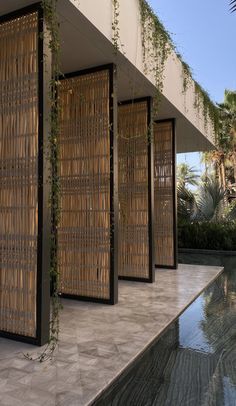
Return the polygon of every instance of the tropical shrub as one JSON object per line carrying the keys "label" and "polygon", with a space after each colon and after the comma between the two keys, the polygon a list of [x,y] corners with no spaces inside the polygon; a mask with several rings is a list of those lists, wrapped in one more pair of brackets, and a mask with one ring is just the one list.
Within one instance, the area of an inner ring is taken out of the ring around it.
{"label": "tropical shrub", "polygon": [[180,223],[178,227],[178,244],[179,248],[205,249],[214,250],[225,250],[236,251],[236,222],[217,223],[213,222],[203,222],[199,223],[198,222],[194,223]]}
{"label": "tropical shrub", "polygon": [[218,250],[236,250],[236,204],[230,205],[226,204],[226,196],[224,191],[216,179],[206,178],[205,182],[200,185],[196,193],[194,193],[186,188],[183,184],[179,184],[177,189],[178,193],[178,240],[179,248],[205,249]]}

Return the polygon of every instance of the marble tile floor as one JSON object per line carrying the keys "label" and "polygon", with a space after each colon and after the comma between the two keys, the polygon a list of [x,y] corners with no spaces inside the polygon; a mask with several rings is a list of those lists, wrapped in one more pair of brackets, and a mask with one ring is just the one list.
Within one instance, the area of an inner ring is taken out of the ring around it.
{"label": "marble tile floor", "polygon": [[23,355],[28,352],[33,356],[43,350],[30,345],[0,338],[0,406],[82,406],[89,405],[121,371],[125,369],[176,317],[180,315],[201,292],[207,286],[222,272],[222,268],[191,265],[180,265],[178,270],[156,270],[156,283],[150,284],[123,281],[119,281],[119,304],[112,306],[67,300],[62,300],[63,306],[60,318],[60,341],[53,360],[42,363],[27,360]]}

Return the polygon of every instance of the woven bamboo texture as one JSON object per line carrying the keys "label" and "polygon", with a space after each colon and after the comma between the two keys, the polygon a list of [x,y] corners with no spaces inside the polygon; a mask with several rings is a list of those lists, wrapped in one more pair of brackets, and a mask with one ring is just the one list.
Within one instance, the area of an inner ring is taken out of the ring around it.
{"label": "woven bamboo texture", "polygon": [[0,24],[0,330],[21,335],[35,337],[36,333],[36,294],[37,260],[38,208],[38,172],[37,168],[38,148],[38,91],[37,58],[37,12]]}
{"label": "woven bamboo texture", "polygon": [[100,299],[110,299],[110,134],[109,111],[109,71],[105,70],[64,79],[60,87],[59,100],[61,107],[61,123],[59,172],[61,187],[61,218],[58,233],[58,257],[61,279],[61,292],[65,294]]}
{"label": "woven bamboo texture", "polygon": [[173,129],[172,122],[166,122],[154,123],[154,203],[155,239],[155,264],[161,266],[174,266],[174,225],[174,197],[173,152]]}
{"label": "woven bamboo texture", "polygon": [[120,105],[118,109],[118,144],[119,202],[119,251],[118,255],[119,261],[119,276],[131,278],[149,278],[149,244],[148,221],[148,121],[147,123],[148,110],[147,101]]}

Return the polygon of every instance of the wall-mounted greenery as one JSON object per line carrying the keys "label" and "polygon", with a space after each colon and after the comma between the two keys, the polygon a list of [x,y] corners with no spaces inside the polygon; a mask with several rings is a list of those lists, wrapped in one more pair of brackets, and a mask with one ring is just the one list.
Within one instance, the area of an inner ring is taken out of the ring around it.
{"label": "wall-mounted greenery", "polygon": [[161,93],[163,89],[164,72],[165,64],[167,59],[172,50],[173,46],[171,38],[169,34],[165,29],[163,25],[154,13],[151,8],[145,0],[139,0],[140,8],[141,19],[142,29],[142,41],[143,55],[144,71],[147,73],[153,73],[155,78],[156,86]]}
{"label": "wall-mounted greenery", "polygon": [[57,99],[58,89],[60,83],[59,79],[61,75],[60,64],[60,52],[59,23],[57,12],[57,6],[58,0],[42,0],[42,6],[46,25],[49,35],[49,49],[51,53],[52,62],[51,65],[51,77],[52,77],[49,88],[50,112],[49,150],[48,157],[50,165],[50,171],[49,180],[51,187],[50,199],[49,203],[51,210],[51,251],[50,256],[51,260],[50,267],[50,280],[53,281],[51,293],[51,300],[52,304],[50,326],[50,338],[48,350],[45,354],[44,358],[49,358],[54,351],[58,342],[59,326],[59,313],[61,306],[59,299],[59,275],[57,249],[57,230],[60,218],[60,206],[59,202],[60,186],[58,172],[58,160],[59,152],[58,147],[59,125],[59,104]]}
{"label": "wall-mounted greenery", "polygon": [[[205,126],[207,125],[209,117],[213,124],[216,138],[218,134],[219,128],[219,115],[218,108],[211,100],[209,95],[202,87],[198,82],[194,81],[195,91],[195,95],[198,100],[198,106],[200,102],[202,105],[204,120]],[[215,141],[217,142],[217,137],[216,139]]]}
{"label": "wall-mounted greenery", "polygon": [[177,53],[177,56],[180,62],[181,62],[182,68],[182,72],[183,86],[182,90],[183,94],[186,94],[187,91],[190,86],[191,86],[192,82],[192,72],[191,68],[183,59],[181,54],[179,53]]}
{"label": "wall-mounted greenery", "polygon": [[211,100],[208,94],[198,83],[194,81],[191,68],[189,66],[183,59],[181,55],[177,51],[172,39],[170,35],[152,9],[146,0],[139,0],[141,18],[142,30],[143,61],[144,65],[144,71],[148,73],[154,72],[157,87],[160,93],[163,89],[163,85],[165,64],[168,57],[173,50],[175,52],[182,66],[183,89],[183,93],[186,93],[191,84],[194,82],[195,100],[194,106],[199,112],[201,107],[203,109],[204,123],[206,128],[209,119],[212,121],[216,135],[218,131],[218,110],[215,104]]}
{"label": "wall-mounted greenery", "polygon": [[48,94],[48,98],[50,105],[50,113],[49,117],[50,125],[50,131],[48,135],[48,150],[44,152],[49,164],[49,176],[46,181],[50,183],[50,189],[49,204],[51,212],[50,259],[50,269],[49,269],[51,285],[51,305],[50,328],[50,336],[48,345],[45,348],[35,359],[26,354],[27,359],[36,360],[42,362],[51,358],[56,348],[58,342],[59,328],[59,312],[61,308],[59,297],[59,277],[57,253],[57,230],[60,218],[60,208],[59,201],[60,187],[58,173],[58,157],[59,153],[58,148],[59,124],[59,104],[57,99],[58,89],[60,83],[59,78],[61,76],[60,63],[60,50],[59,25],[56,8],[58,0],[43,0],[41,4],[42,9],[47,31],[49,38],[48,48],[49,46],[50,56],[45,54],[44,58],[50,58],[51,64],[51,80],[49,84]]}
{"label": "wall-mounted greenery", "polygon": [[119,1],[117,0],[112,0],[113,8],[112,28],[112,40],[116,53],[120,48],[119,44],[120,40],[120,36],[119,19],[119,13],[120,15],[119,6]]}

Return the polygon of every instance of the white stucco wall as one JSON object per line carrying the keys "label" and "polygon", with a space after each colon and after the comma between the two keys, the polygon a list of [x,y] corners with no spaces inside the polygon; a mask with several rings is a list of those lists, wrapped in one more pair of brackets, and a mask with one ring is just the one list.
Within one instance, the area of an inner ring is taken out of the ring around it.
{"label": "white stucco wall", "polygon": [[[214,129],[210,119],[206,127],[204,118],[203,111],[199,111],[194,107],[195,95],[193,81],[190,85],[185,94],[183,94],[183,89],[182,66],[176,55],[172,52],[166,63],[164,75],[164,84],[163,93],[166,98],[211,142],[214,142]],[[122,52],[128,60],[154,84],[156,84],[152,73],[144,73],[142,50],[142,46],[141,21],[138,0],[119,0],[120,13],[119,16],[120,41],[122,45]],[[113,33],[112,29],[113,7],[112,0],[70,0],[99,31],[111,41]]]}

